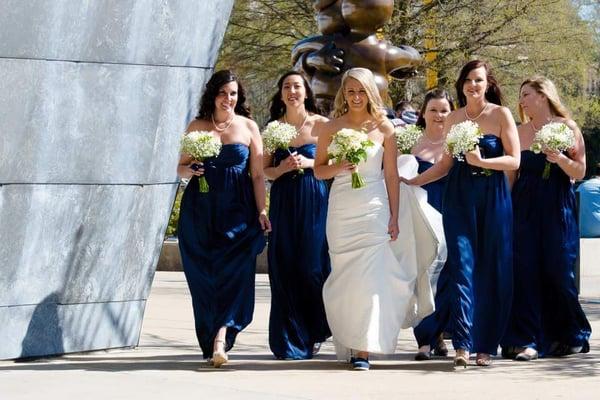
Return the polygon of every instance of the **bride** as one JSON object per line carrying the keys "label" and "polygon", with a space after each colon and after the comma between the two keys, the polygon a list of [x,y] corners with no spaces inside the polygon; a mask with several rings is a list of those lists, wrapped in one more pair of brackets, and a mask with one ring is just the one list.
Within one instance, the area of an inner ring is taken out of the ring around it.
{"label": "bride", "polygon": [[[326,229],[332,269],[323,289],[324,305],[339,359],[349,360],[355,370],[369,370],[369,353],[391,354],[395,351],[399,332],[402,327],[412,326],[433,311],[433,295],[430,283],[434,278],[439,238],[424,222],[423,212],[418,209],[422,204],[408,187],[403,187],[403,198],[407,199],[399,216],[400,187],[397,166],[397,151],[392,124],[385,117],[383,104],[371,72],[363,68],[352,68],[343,75],[341,87],[336,95],[332,120],[317,125],[318,141],[314,170],[317,179],[334,179],[330,194]],[[334,134],[344,128],[365,131],[374,145],[367,149],[367,160],[356,165],[345,161],[329,164],[327,149]],[[357,167],[366,182],[365,188],[357,189],[351,188],[351,172]],[[399,233],[398,217],[403,221],[401,239],[397,241]]]}

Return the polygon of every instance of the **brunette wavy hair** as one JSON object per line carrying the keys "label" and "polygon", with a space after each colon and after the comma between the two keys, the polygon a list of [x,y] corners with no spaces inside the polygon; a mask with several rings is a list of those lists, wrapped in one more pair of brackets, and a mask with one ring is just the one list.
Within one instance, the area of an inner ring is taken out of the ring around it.
{"label": "brunette wavy hair", "polygon": [[455,85],[459,107],[463,107],[466,106],[466,97],[463,92],[463,88],[467,78],[467,75],[473,70],[481,67],[485,67],[487,82],[488,80],[488,87],[485,93],[485,99],[489,102],[502,106],[504,103],[504,98],[503,96],[497,80],[494,75],[490,65],[486,62],[481,60],[472,60],[463,66]]}
{"label": "brunette wavy hair", "polygon": [[215,99],[219,94],[219,90],[226,84],[232,82],[236,82],[238,86],[238,97],[236,105],[234,109],[235,114],[243,116],[252,119],[250,108],[246,103],[246,91],[236,75],[229,70],[220,70],[212,75],[205,87],[205,90],[199,102],[199,110],[196,119],[210,120],[215,111]]}

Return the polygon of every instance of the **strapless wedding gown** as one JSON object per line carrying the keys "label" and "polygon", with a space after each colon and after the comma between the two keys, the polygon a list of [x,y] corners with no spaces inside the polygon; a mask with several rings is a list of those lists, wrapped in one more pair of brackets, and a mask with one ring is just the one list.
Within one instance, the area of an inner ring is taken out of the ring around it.
{"label": "strapless wedding gown", "polygon": [[[387,193],[382,170],[383,146],[377,143],[367,150],[368,159],[357,166],[366,183],[362,189],[351,189],[351,173],[345,172],[335,177],[330,194],[326,229],[332,270],[324,285],[323,296],[328,322],[332,332],[338,359],[347,360],[350,356],[350,349],[387,354],[395,352],[398,334],[401,328],[417,325],[420,320],[434,311],[434,290],[445,255],[441,222],[435,219],[435,210],[426,203],[426,195],[419,198],[419,189],[401,183],[400,194],[399,225],[400,234],[398,240],[391,242],[387,232],[390,213]],[[399,158],[401,167],[408,170],[417,169],[410,166],[410,158],[417,163],[410,155],[408,163]]]}

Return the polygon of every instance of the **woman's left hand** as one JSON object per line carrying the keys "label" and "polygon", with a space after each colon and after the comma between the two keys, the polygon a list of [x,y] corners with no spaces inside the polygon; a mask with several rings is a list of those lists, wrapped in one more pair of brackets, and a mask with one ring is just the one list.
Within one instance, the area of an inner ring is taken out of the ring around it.
{"label": "woman's left hand", "polygon": [[543,151],[546,156],[546,160],[551,163],[556,163],[558,164],[563,158],[567,158],[564,154],[558,151],[554,151],[546,148]]}
{"label": "woman's left hand", "polygon": [[298,163],[300,168],[304,169],[305,168],[312,168],[313,166],[314,160],[312,159],[310,159],[300,154],[297,154],[295,157]]}
{"label": "woman's left hand", "polygon": [[481,165],[480,163],[482,159],[480,151],[478,144],[473,151],[465,153],[465,159],[467,163],[471,165],[476,167],[480,167]]}
{"label": "woman's left hand", "polygon": [[267,215],[266,211],[263,210],[259,215],[259,222],[260,224],[262,229],[267,233],[271,231],[271,223]]}
{"label": "woman's left hand", "polygon": [[395,241],[397,239],[399,232],[398,224],[396,216],[391,216],[388,225],[388,234],[390,235],[391,241]]}

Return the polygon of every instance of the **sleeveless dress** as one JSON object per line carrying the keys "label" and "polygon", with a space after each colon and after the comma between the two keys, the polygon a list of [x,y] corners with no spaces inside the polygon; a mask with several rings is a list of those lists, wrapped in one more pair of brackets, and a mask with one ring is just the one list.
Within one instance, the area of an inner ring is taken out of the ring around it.
{"label": "sleeveless dress", "polygon": [[[427,317],[418,325],[414,329],[414,334],[419,347],[429,345],[432,349],[436,346],[438,338],[442,333],[451,331],[450,324],[450,306],[451,302],[450,273],[448,268],[442,268],[437,284],[437,288],[435,296],[435,312]],[[440,179],[422,186],[427,192],[427,201],[432,206],[440,213],[442,213],[443,196],[447,179],[448,178],[444,177]],[[421,174],[433,166],[433,163],[420,159],[422,158],[416,157],[419,164],[418,173]]]}
{"label": "sleeveless dress", "polygon": [[192,298],[196,333],[204,358],[211,358],[213,351],[213,342],[218,330],[223,326],[227,326],[226,351],[232,348],[237,334],[251,322],[254,306],[256,256],[264,249],[265,239],[259,223],[252,183],[249,174],[249,148],[242,144],[224,144],[218,156],[204,160],[205,176],[209,186],[209,193],[199,193],[198,178],[194,176],[187,185],[181,203],[179,226],[179,245],[185,274]]}
{"label": "sleeveless dress", "polygon": [[[489,177],[483,174],[481,169],[456,160],[448,175],[444,196],[443,215],[444,228],[448,250],[448,258],[446,266],[450,275],[450,282],[452,338],[454,348],[495,355],[508,321],[512,297],[512,212],[510,192],[505,174],[501,171],[493,171]],[[501,139],[495,135],[487,134],[479,142],[480,150],[489,158],[503,156],[503,149]]]}
{"label": "sleeveless dress", "polygon": [[[358,164],[358,169],[367,185],[359,190],[351,188],[351,174],[347,170],[335,177],[330,193],[326,229],[332,270],[323,287],[323,296],[328,323],[331,329],[338,359],[349,360],[352,350],[356,350],[387,354],[393,353],[396,347],[398,334],[401,328],[411,326],[433,311],[433,297],[429,285],[428,270],[437,255],[433,233],[423,227],[417,234],[412,231],[413,216],[417,222],[424,220],[416,209],[418,202],[407,188],[400,194],[407,199],[404,208],[400,207],[399,222],[403,236],[392,243],[387,232],[390,213],[388,199],[382,171],[383,147],[377,143],[367,149],[367,160]],[[421,243],[431,243],[432,251],[428,252]],[[417,237],[424,238],[418,242]]]}
{"label": "sleeveless dress", "polygon": [[[314,176],[312,168],[305,168],[303,174],[293,171],[286,173],[274,181],[271,187],[269,212],[272,230],[269,236],[268,257],[271,292],[271,306],[269,322],[269,343],[271,350],[276,357],[282,359],[305,359],[312,358],[313,345],[324,341],[331,335],[327,322],[322,297],[323,285],[330,271],[330,264],[325,233],[325,225],[327,213],[328,193],[325,182],[317,180]],[[312,143],[297,147],[291,147],[290,152],[297,152],[305,157],[314,159],[316,146]],[[273,155],[274,167],[290,155],[286,150],[278,149]]]}
{"label": "sleeveless dress", "polygon": [[521,152],[521,163],[519,176],[514,185],[512,192],[514,215],[514,296],[511,317],[502,346],[530,347],[538,350],[540,355],[548,354],[553,344],[560,344],[575,347],[589,348],[588,342],[591,332],[591,327],[580,305],[575,284],[574,269],[579,247],[575,194],[570,179],[559,166],[552,165],[549,179],[542,179],[546,156],[526,150]]}

